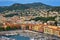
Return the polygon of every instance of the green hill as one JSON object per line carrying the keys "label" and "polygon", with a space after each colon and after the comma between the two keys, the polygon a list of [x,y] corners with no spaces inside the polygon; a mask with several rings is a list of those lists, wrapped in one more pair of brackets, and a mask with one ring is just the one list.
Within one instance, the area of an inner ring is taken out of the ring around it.
{"label": "green hill", "polygon": [[32,8],[33,9],[41,9],[39,10],[43,9],[47,9],[45,10],[49,9],[49,11],[60,11],[60,6],[56,6],[58,7],[48,5],[38,2],[37,3],[33,3],[23,4],[16,3],[9,6],[0,6],[0,13],[6,11],[6,10],[10,11],[15,10],[23,10]]}
{"label": "green hill", "polygon": [[23,10],[31,8],[32,8],[36,9],[34,8],[39,9],[37,8],[42,9],[48,9],[52,7],[53,6],[51,6],[41,3],[37,2],[39,3],[35,3],[23,4],[16,3],[12,5],[8,6],[1,7],[0,5],[0,12],[3,12],[7,10],[9,11],[16,10]]}

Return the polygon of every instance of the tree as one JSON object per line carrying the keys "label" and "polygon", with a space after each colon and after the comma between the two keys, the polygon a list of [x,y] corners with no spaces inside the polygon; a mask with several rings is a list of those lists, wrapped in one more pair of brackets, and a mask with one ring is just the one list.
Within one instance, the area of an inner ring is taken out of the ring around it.
{"label": "tree", "polygon": [[50,20],[53,21],[55,21],[55,17],[37,17],[33,19],[29,19],[32,20],[38,21],[38,20],[46,22]]}
{"label": "tree", "polygon": [[11,28],[12,27],[8,26],[7,25],[6,30],[11,30]]}

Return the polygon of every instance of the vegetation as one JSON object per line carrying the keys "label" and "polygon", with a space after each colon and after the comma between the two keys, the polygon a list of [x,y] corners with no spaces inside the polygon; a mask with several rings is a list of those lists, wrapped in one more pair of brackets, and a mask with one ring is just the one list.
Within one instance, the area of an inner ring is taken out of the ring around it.
{"label": "vegetation", "polygon": [[7,26],[5,30],[3,27],[0,27],[0,31],[7,31],[12,30],[21,29],[19,30],[23,29],[21,27],[17,28],[16,26],[11,28],[10,26]]}
{"label": "vegetation", "polygon": [[8,31],[9,30],[13,30],[20,29],[21,30],[23,28],[19,27],[14,26],[12,29],[10,26],[7,26],[6,30]]}
{"label": "vegetation", "polygon": [[53,21],[55,21],[55,17],[46,17],[48,18],[44,17],[37,17],[33,19],[30,20],[33,20],[38,21],[38,20],[46,22],[50,20]]}
{"label": "vegetation", "polygon": [[7,26],[6,30],[11,30],[10,26]]}
{"label": "vegetation", "polygon": [[4,16],[5,17],[13,17],[15,15],[19,15],[17,14],[9,14]]}
{"label": "vegetation", "polygon": [[60,6],[54,7],[56,6],[51,6],[41,3],[36,3],[26,4],[22,4],[16,3],[10,6],[8,6],[0,7],[0,12],[3,12],[7,10],[9,11],[16,10],[23,10],[31,8],[33,9],[37,8],[36,9],[40,8],[38,9],[51,9],[48,11],[60,11]]}
{"label": "vegetation", "polygon": [[38,8],[43,9],[48,9],[52,7],[50,6],[42,3],[38,3],[26,4],[22,4],[16,3],[10,6],[8,6],[0,7],[0,12],[3,12],[7,10],[9,11],[16,10],[23,10],[33,8],[33,9],[37,8],[38,10]]}
{"label": "vegetation", "polygon": [[60,6],[56,6],[58,7],[54,7],[50,10],[48,11],[55,11],[59,12],[60,10]]}

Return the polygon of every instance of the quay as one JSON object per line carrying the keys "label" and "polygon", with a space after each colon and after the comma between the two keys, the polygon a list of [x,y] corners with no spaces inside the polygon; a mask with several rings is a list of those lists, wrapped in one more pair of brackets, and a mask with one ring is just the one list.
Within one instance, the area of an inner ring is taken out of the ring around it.
{"label": "quay", "polygon": [[10,31],[2,31],[1,30],[0,35],[7,35],[5,36],[14,35],[20,35],[21,36],[28,37],[32,40],[60,40],[60,38],[55,36],[50,35],[42,33],[32,31],[28,30],[14,30]]}

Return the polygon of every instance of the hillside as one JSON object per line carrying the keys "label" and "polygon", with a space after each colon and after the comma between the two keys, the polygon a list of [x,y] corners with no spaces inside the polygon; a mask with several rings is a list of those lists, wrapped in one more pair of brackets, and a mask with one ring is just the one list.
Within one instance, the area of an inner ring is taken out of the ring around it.
{"label": "hillside", "polygon": [[49,9],[53,7],[42,3],[37,2],[39,3],[35,3],[23,4],[16,3],[12,5],[8,6],[1,7],[0,5],[0,12],[3,12],[7,10],[9,11],[16,10],[23,10],[31,8],[35,9],[39,9],[37,8],[42,9]]}
{"label": "hillside", "polygon": [[60,10],[60,6],[54,6],[56,7],[51,7],[53,8],[49,11],[55,11],[59,12]]}

